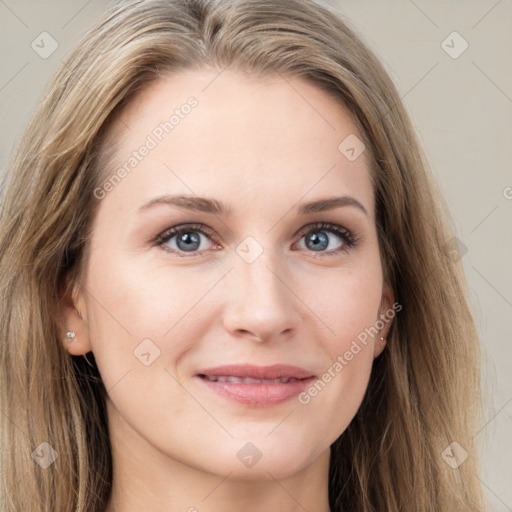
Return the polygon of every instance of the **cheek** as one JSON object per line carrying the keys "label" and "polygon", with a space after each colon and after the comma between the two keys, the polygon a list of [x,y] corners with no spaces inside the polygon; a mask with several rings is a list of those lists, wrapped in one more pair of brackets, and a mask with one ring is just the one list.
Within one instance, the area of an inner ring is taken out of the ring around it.
{"label": "cheek", "polygon": [[138,371],[146,363],[151,362],[151,367],[170,368],[175,361],[192,348],[211,321],[213,314],[212,310],[215,306],[211,298],[204,299],[217,283],[219,273],[196,267],[174,267],[153,261],[149,264],[144,258],[132,258],[111,250],[102,253],[98,251],[90,258],[87,307],[90,319],[89,332],[95,357],[107,387],[130,369]]}
{"label": "cheek", "polygon": [[356,413],[366,392],[374,357],[374,344],[378,336],[377,322],[382,290],[381,286],[382,278],[378,258],[374,262],[341,271],[332,271],[329,279],[316,279],[316,287],[312,287],[313,281],[304,283],[308,290],[307,303],[325,334],[317,337],[321,344],[317,349],[324,363],[316,381],[299,398],[300,403],[313,414],[322,415],[333,426],[335,431],[342,432]]}
{"label": "cheek", "polygon": [[328,352],[332,356],[349,349],[351,342],[359,336],[360,341],[364,341],[364,333],[377,322],[382,295],[382,275],[378,258],[369,260],[353,263],[350,268],[340,269],[328,269],[324,272],[304,278],[300,277],[302,299],[317,319],[319,326],[325,328],[327,335],[323,337],[328,348]]}

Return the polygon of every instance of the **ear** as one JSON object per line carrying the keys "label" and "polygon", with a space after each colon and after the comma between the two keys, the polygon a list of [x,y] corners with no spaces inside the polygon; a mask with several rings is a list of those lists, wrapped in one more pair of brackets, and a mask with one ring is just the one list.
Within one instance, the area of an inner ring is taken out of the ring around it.
{"label": "ear", "polygon": [[[380,327],[382,326],[375,338],[374,349],[374,358],[378,357],[385,348],[388,334],[394,317],[397,311],[401,310],[401,305],[395,309],[394,304],[394,295],[392,289],[388,284],[384,284],[378,318],[375,323]],[[380,339],[384,337],[384,341]]]}
{"label": "ear", "polygon": [[[58,321],[60,337],[65,348],[71,355],[83,355],[92,350],[89,334],[87,319],[87,314],[84,297],[82,292],[79,288],[78,284],[73,278],[71,273],[68,273],[61,289],[61,299],[58,312],[59,316]],[[73,339],[65,336],[68,332],[76,333]]]}

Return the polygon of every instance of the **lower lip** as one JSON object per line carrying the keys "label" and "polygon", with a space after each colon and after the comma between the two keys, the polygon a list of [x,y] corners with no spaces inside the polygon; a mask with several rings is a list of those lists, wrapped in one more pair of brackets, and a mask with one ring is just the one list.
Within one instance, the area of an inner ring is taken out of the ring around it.
{"label": "lower lip", "polygon": [[315,377],[285,383],[273,384],[249,384],[226,382],[219,382],[213,381],[197,376],[196,377],[216,393],[237,402],[253,407],[266,407],[282,403],[300,394],[310,383],[314,381]]}

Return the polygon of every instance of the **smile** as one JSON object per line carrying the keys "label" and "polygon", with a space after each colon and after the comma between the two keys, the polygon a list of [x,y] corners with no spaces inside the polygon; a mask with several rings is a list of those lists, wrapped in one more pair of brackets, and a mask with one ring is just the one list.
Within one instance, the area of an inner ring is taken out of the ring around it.
{"label": "smile", "polygon": [[255,408],[263,408],[277,405],[290,400],[300,394],[316,377],[309,371],[303,368],[282,364],[278,364],[271,366],[258,366],[243,364],[223,366],[201,370],[194,377],[205,386],[208,393],[212,392],[232,402]]}
{"label": "smile", "polygon": [[200,375],[200,377],[204,378],[210,381],[217,382],[225,382],[247,384],[277,384],[282,383],[295,382],[303,379],[298,379],[290,377],[286,378],[266,379],[260,379],[248,377],[221,376],[214,376]]}

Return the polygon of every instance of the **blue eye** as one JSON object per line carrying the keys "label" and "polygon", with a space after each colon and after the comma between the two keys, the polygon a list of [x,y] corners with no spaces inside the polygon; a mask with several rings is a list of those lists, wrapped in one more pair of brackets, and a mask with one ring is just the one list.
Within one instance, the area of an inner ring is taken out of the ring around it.
{"label": "blue eye", "polygon": [[[201,224],[188,224],[190,225],[175,226],[167,230],[159,236],[155,242],[156,244],[168,247],[173,252],[192,252],[206,250],[208,247],[201,246],[201,237],[207,238],[212,236],[213,232]],[[173,244],[173,239],[175,239]]]}
{"label": "blue eye", "polygon": [[[314,252],[326,252],[330,254],[348,250],[356,245],[357,241],[350,231],[342,227],[335,224],[321,222],[316,224],[308,226],[301,232],[302,236],[301,241],[305,238],[305,247]],[[328,235],[335,235],[334,239]]]}
{"label": "blue eye", "polygon": [[[215,231],[202,224],[185,224],[171,227],[161,234],[154,240],[153,244],[161,246],[166,250],[182,257],[192,256],[208,249],[213,245],[220,246],[212,241]],[[349,230],[335,224],[319,222],[315,224],[307,226],[301,230],[299,244],[304,238],[306,243],[299,248],[308,249],[312,252],[328,255],[337,254],[342,251],[346,252],[356,245],[358,241]]]}

